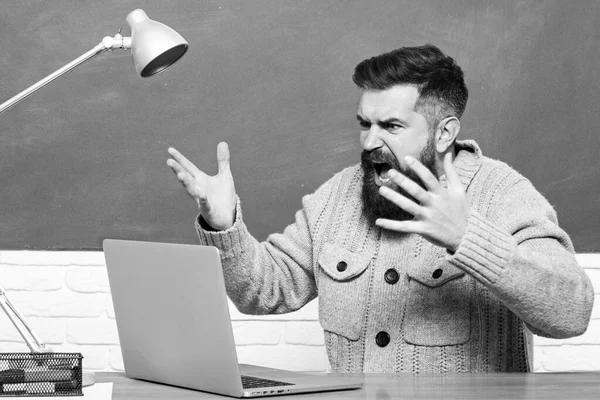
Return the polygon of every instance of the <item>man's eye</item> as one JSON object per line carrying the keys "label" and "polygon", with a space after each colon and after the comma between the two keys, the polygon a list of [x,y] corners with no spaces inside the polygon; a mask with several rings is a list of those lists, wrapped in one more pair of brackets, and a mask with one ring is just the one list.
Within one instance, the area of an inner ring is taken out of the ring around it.
{"label": "man's eye", "polygon": [[402,129],[402,126],[397,124],[385,124],[384,127],[387,131],[392,133],[395,132],[400,131],[398,130]]}
{"label": "man's eye", "polygon": [[369,122],[365,121],[359,121],[359,124],[362,129],[369,129],[371,125]]}

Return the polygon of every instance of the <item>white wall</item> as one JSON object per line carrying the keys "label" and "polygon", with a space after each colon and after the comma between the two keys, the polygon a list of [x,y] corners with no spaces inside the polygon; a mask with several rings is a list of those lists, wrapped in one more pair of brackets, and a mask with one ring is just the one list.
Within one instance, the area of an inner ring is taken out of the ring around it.
{"label": "white wall", "polygon": [[[4,251],[0,251],[0,281],[17,307],[37,334],[57,352],[81,352],[84,357],[84,368],[101,371],[123,371],[123,366],[103,253],[97,252]],[[319,324],[316,300],[297,312],[280,316],[247,316],[240,314],[231,303],[230,308],[240,362],[305,371],[323,371],[329,368],[324,346],[323,334]],[[567,340],[552,340],[535,337],[535,372],[600,370],[600,254],[579,254],[578,260],[592,280],[597,294],[591,323],[586,333],[579,337]],[[0,352],[29,351],[8,318],[0,311]]]}

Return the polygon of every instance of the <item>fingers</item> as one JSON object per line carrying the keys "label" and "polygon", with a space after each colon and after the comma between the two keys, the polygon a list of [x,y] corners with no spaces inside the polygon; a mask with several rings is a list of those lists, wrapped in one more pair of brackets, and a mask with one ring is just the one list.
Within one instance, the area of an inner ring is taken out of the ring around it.
{"label": "fingers", "polygon": [[[173,158],[167,160],[166,164],[170,167],[175,174],[177,178],[184,187],[189,195],[193,198],[200,207],[206,202],[205,194],[200,192],[196,186],[196,177],[190,173],[188,169],[193,167],[199,175],[203,173],[195,168],[183,155],[173,148],[169,148],[168,151]],[[187,170],[181,163],[187,162],[189,163]]]}
{"label": "fingers", "polygon": [[168,159],[166,163],[173,171],[176,175],[179,181],[188,187],[193,178],[189,172],[179,163],[173,159]]}
{"label": "fingers", "polygon": [[173,171],[177,176],[180,180],[185,178],[185,175],[189,175],[179,163],[178,163],[173,159],[168,159],[166,163]]}
{"label": "fingers", "polygon": [[167,164],[172,170],[175,174],[177,178],[180,182],[186,189],[191,196],[194,197],[192,192],[193,188],[194,179],[191,174],[186,171],[178,162],[173,159],[167,160]]}
{"label": "fingers", "polygon": [[194,177],[195,177],[203,173],[197,168],[197,167],[178,151],[174,148],[170,147],[168,151],[172,158],[187,172]]}
{"label": "fingers", "polygon": [[410,168],[414,171],[424,184],[427,189],[431,191],[436,192],[440,190],[441,186],[439,182],[432,172],[427,168],[419,161],[413,157],[409,156],[405,156],[405,161]]}
{"label": "fingers", "polygon": [[[421,211],[421,206],[395,191],[387,187],[384,186],[380,187],[379,192],[382,196],[407,212],[414,216],[418,216]],[[405,180],[406,181],[413,182],[407,179]],[[422,191],[420,187],[418,188]]]}
{"label": "fingers", "polygon": [[452,152],[449,152],[445,155],[443,164],[445,173],[449,188],[458,186],[462,187],[459,176],[456,170],[453,165],[453,156]]}
{"label": "fingers", "polygon": [[204,196],[197,199],[198,205],[200,209],[201,212],[204,216],[209,215],[210,212],[212,207],[206,196]]}
{"label": "fingers", "polygon": [[409,233],[414,233],[421,234],[420,226],[418,222],[410,221],[400,221],[380,218],[376,220],[375,224],[381,228],[398,232]]}
{"label": "fingers", "polygon": [[390,170],[388,175],[393,182],[397,185],[404,190],[421,204],[426,204],[430,197],[429,193],[425,190],[418,184],[401,173],[395,170]]}
{"label": "fingers", "polygon": [[228,146],[226,142],[220,142],[218,145],[217,150],[218,172],[219,174],[226,173],[230,173],[230,154]]}

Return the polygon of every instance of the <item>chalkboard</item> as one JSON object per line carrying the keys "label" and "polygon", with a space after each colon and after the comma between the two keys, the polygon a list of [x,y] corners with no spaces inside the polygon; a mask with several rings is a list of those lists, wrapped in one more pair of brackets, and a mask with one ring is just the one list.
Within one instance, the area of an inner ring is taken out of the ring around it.
{"label": "chalkboard", "polygon": [[318,0],[188,1],[60,0],[46,1],[4,0],[0,9],[0,101],[10,98],[123,28],[124,36],[130,35],[125,16],[140,7],[152,18],[169,25],[189,41],[189,52],[167,71],[149,79],[136,76],[129,51],[107,52],[85,63],[0,115],[0,249],[99,250],[105,237],[185,243],[198,243],[194,227],[196,207],[165,164],[169,145],[178,148],[207,173],[216,173],[216,145],[227,140],[232,151],[232,169],[249,230],[260,240],[290,224],[303,197],[344,167],[359,162],[360,146],[355,116],[359,92],[350,79],[357,62],[398,47],[433,43],[457,60],[464,69],[471,97],[462,124],[461,138],[475,138],[487,156],[505,161],[530,179],[556,208],[561,225],[571,236],[578,252],[600,251],[600,144],[598,129],[600,122],[600,5],[598,1],[406,1],[398,0],[334,1]]}

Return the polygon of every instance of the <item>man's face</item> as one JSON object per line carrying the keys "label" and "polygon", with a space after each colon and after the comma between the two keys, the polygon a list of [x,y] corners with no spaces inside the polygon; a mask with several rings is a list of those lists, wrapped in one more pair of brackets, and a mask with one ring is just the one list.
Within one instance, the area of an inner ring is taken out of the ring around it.
{"label": "man's face", "polygon": [[383,91],[363,91],[358,106],[357,118],[361,128],[360,138],[363,149],[361,156],[361,164],[364,173],[362,195],[364,211],[373,222],[376,218],[387,218],[399,220],[413,219],[413,217],[380,195],[379,186],[387,186],[411,199],[413,198],[392,182],[387,175],[389,169],[395,169],[422,186],[422,182],[404,162],[404,157],[410,155],[417,159],[436,175],[436,152],[433,131],[431,134],[425,117],[414,110],[419,93],[416,87],[408,85],[399,85]]}

